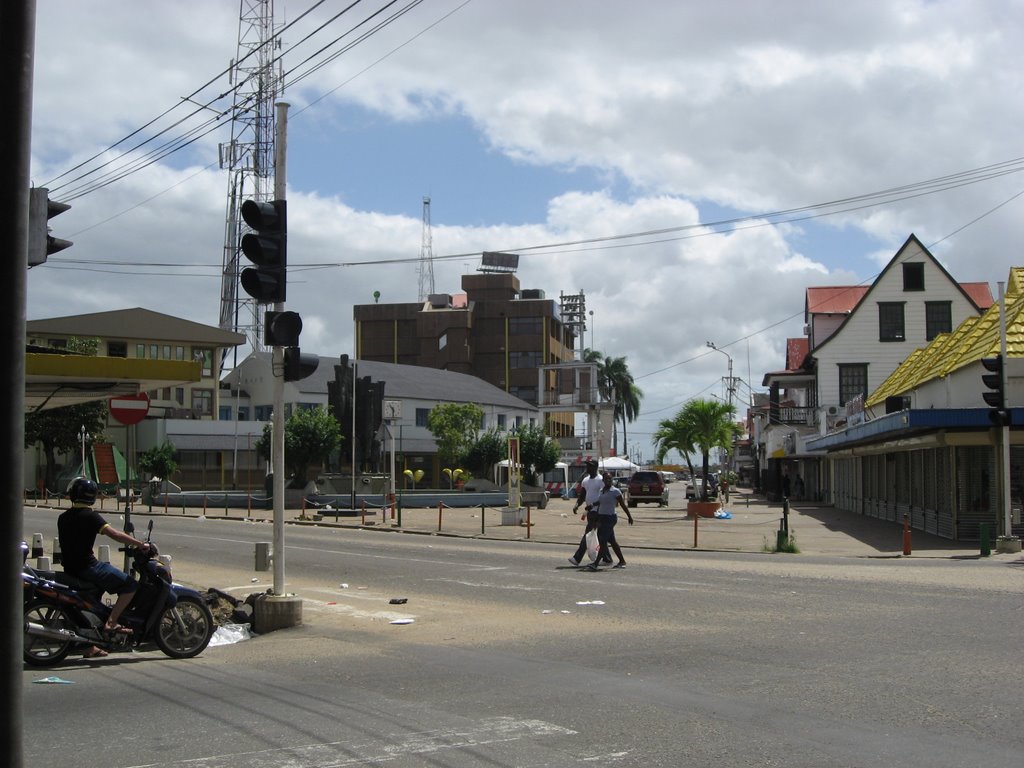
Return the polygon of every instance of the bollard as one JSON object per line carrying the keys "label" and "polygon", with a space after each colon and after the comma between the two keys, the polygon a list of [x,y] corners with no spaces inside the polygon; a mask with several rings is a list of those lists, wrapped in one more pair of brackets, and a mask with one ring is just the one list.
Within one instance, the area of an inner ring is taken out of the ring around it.
{"label": "bollard", "polygon": [[982,523],[979,530],[980,538],[980,555],[984,557],[990,556],[991,552],[988,524],[986,523]]}
{"label": "bollard", "polygon": [[442,517],[443,501],[438,501],[438,526],[437,530],[440,532],[442,529]]}
{"label": "bollard", "polygon": [[485,506],[482,502],[480,506],[481,530],[481,535],[485,534]]}
{"label": "bollard", "polygon": [[366,501],[361,499],[361,524],[365,526],[366,524]]}
{"label": "bollard", "polygon": [[694,540],[693,547],[696,549],[698,546],[698,523],[700,515],[694,512],[693,516],[694,520]]}
{"label": "bollard", "polygon": [[257,542],[255,545],[255,570],[260,571],[266,571],[270,570],[270,565],[272,558],[272,554],[270,550],[270,543],[264,542]]}
{"label": "bollard", "polygon": [[396,500],[397,512],[397,525],[400,529],[402,526],[402,511],[401,496]]}
{"label": "bollard", "polygon": [[911,554],[912,550],[911,531],[909,525],[909,516],[904,513],[903,540],[903,555],[907,556]]}
{"label": "bollard", "polygon": [[782,507],[783,516],[782,521],[782,529],[785,533],[787,538],[789,533],[789,524],[788,520],[790,508],[788,497],[784,497]]}
{"label": "bollard", "polygon": [[[207,516],[207,509],[208,497],[204,492],[203,499],[203,510],[202,514],[204,518]],[[184,505],[183,507],[183,515],[184,513]]]}
{"label": "bollard", "polygon": [[32,538],[31,557],[36,558],[44,556],[43,537],[41,533],[34,533]]}
{"label": "bollard", "polygon": [[247,514],[246,512],[247,519],[251,517],[252,503],[252,497],[251,492],[247,492]]}
{"label": "bollard", "polygon": [[39,571],[51,571],[51,565],[50,558],[44,556],[36,557],[36,562],[35,569]]}
{"label": "bollard", "polygon": [[529,539],[531,538],[531,506],[526,504],[526,528],[527,526],[526,538]]}
{"label": "bollard", "polygon": [[54,538],[52,546],[52,559],[54,564],[62,564],[62,556],[60,544],[58,538]]}

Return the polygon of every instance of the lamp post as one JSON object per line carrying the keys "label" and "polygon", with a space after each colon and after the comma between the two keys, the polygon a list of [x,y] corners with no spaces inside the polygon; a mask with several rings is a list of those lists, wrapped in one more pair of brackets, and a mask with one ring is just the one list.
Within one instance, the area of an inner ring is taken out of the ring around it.
{"label": "lamp post", "polygon": [[591,324],[591,350],[595,350],[595,338],[594,315],[594,310],[590,310],[589,312]]}
{"label": "lamp post", "polygon": [[[706,346],[725,355],[728,361],[727,398],[727,404],[732,407],[734,385],[733,380],[733,361],[730,355],[723,350],[718,348],[712,341],[706,341]],[[731,452],[726,451],[725,464],[728,471],[728,461]]]}
{"label": "lamp post", "polygon": [[86,475],[86,440],[90,437],[85,428],[82,424],[79,432],[81,447],[81,452],[82,474]]}

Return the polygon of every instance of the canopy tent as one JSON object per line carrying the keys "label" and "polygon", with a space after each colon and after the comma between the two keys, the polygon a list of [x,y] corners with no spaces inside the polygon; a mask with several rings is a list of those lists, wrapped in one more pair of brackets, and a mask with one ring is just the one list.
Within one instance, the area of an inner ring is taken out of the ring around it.
{"label": "canopy tent", "polygon": [[607,470],[611,472],[620,471],[638,471],[640,467],[627,459],[619,457],[608,457],[600,460],[598,465],[600,470]]}

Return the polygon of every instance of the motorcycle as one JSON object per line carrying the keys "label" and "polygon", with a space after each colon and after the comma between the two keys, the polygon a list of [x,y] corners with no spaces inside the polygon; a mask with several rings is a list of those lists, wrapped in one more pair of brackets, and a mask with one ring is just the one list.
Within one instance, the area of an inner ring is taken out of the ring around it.
{"label": "motorcycle", "polygon": [[131,559],[131,575],[139,581],[139,586],[129,606],[119,618],[119,623],[129,632],[108,632],[103,629],[112,608],[103,601],[103,592],[99,587],[63,572],[35,570],[27,564],[28,547],[23,541],[24,660],[28,665],[44,667],[60,664],[73,650],[83,650],[92,646],[108,651],[150,650],[154,645],[168,656],[179,659],[196,657],[207,647],[216,628],[211,610],[200,593],[173,582],[170,568],[159,560],[156,546],[150,540],[154,523],[150,520],[146,541],[150,546],[148,552],[130,547],[124,549]]}

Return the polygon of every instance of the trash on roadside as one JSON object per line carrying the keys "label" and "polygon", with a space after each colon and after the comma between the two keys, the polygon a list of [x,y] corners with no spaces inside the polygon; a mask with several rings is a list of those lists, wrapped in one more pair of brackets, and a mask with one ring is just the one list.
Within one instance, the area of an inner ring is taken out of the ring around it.
{"label": "trash on roadside", "polygon": [[340,588],[344,589],[348,589],[349,588],[349,584],[344,582],[339,584]]}
{"label": "trash on roadside", "polygon": [[393,598],[389,600],[389,604],[396,605],[406,604],[409,600],[406,598]]}
{"label": "trash on roadside", "polygon": [[397,625],[405,625],[414,623],[414,619],[408,618],[403,618],[401,619],[396,619],[391,621],[390,624]]}
{"label": "trash on roadside", "polygon": [[606,601],[600,600],[589,600],[585,601],[577,601],[575,605],[604,605]]}
{"label": "trash on roadside", "polygon": [[210,647],[229,645],[251,639],[250,625],[246,624],[222,624],[217,627],[209,643]]}
{"label": "trash on roadside", "polygon": [[33,681],[33,683],[40,684],[73,684],[73,681],[67,680],[54,676],[50,676]]}
{"label": "trash on roadside", "polygon": [[714,512],[714,517],[717,519],[732,519],[732,514],[728,510],[721,509]]}

